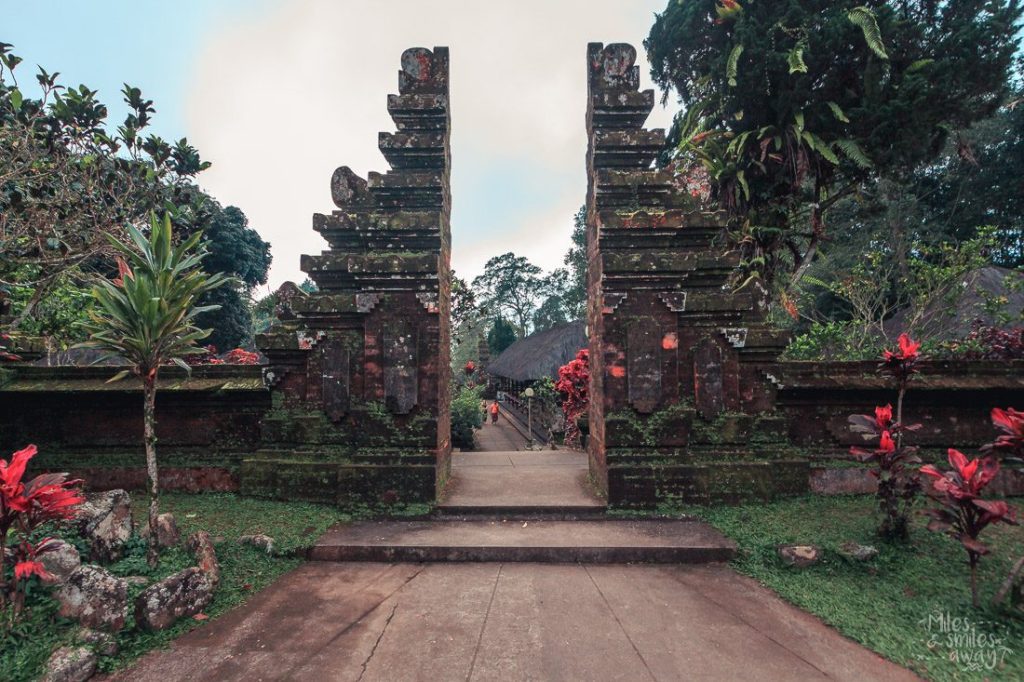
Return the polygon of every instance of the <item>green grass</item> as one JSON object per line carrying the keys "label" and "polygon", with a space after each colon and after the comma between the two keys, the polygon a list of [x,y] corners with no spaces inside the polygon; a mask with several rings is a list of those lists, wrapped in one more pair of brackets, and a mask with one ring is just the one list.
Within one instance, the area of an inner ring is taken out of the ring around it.
{"label": "green grass", "polygon": [[[205,613],[211,620],[242,603],[302,561],[295,553],[311,545],[322,532],[335,523],[353,518],[335,508],[311,504],[277,502],[244,498],[229,494],[166,494],[161,497],[161,511],[173,512],[184,537],[197,530],[208,530],[214,538],[222,571],[221,582],[213,601]],[[20,621],[7,631],[0,624],[0,679],[12,682],[27,682],[38,678],[51,652],[58,647],[72,642],[77,627],[75,623],[58,617],[56,605],[48,595],[49,589],[36,583],[27,599],[27,608]],[[100,657],[99,670],[109,672],[129,664],[143,654],[168,642],[202,623],[192,619],[184,619],[165,631],[150,633],[135,630],[130,621],[118,636],[120,651],[115,657]],[[135,539],[129,546],[125,558],[105,568],[120,576],[143,575],[156,580],[193,564],[192,557],[182,549],[170,549],[162,554],[159,567],[151,572],[145,562],[145,544]],[[274,555],[268,555],[265,551],[237,542],[239,535],[263,533],[275,538]],[[137,523],[145,516],[145,499],[138,495],[134,509]],[[144,587],[131,587],[130,597],[137,595]]]}
{"label": "green grass", "polygon": [[[732,565],[740,572],[751,576],[793,604],[816,615],[851,638],[927,678],[937,680],[1024,679],[1024,612],[986,606],[976,610],[971,605],[966,554],[959,544],[945,536],[925,530],[923,518],[917,517],[909,545],[890,545],[876,539],[875,499],[867,496],[799,497],[774,503],[712,508],[703,507],[674,510],[703,518],[739,543],[739,555]],[[964,661],[949,660],[951,656],[994,651],[968,645],[951,647],[935,625],[930,632],[927,625],[929,615],[940,613],[967,618],[977,625],[977,632],[997,637],[1009,650],[996,670],[970,671]],[[1024,528],[1002,525],[987,528],[983,538],[994,551],[982,560],[979,583],[983,604],[988,604],[1015,560],[1024,553]],[[824,560],[808,569],[787,568],[777,557],[776,546],[791,543],[814,544],[824,549]],[[863,563],[846,560],[836,552],[839,545],[848,540],[873,545],[881,551],[876,559]]]}

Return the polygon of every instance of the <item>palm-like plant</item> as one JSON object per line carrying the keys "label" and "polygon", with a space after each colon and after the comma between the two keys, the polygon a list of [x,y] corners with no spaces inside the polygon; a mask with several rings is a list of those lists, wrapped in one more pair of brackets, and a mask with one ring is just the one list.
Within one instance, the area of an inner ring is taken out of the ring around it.
{"label": "palm-like plant", "polygon": [[155,425],[155,401],[159,368],[171,362],[188,371],[187,356],[207,352],[197,346],[195,342],[208,336],[211,330],[197,328],[194,323],[196,316],[220,306],[198,306],[197,302],[203,294],[228,282],[228,278],[222,274],[207,275],[199,266],[207,251],[199,244],[201,232],[174,246],[170,218],[165,215],[162,221],[151,215],[151,229],[148,238],[134,227],[127,228],[132,244],[127,244],[107,235],[118,255],[119,276],[115,280],[98,279],[91,291],[97,305],[84,327],[90,338],[79,346],[107,351],[103,358],[117,357],[127,361],[130,367],[114,376],[112,382],[133,374],[141,379],[144,393],[144,439],[150,496],[148,520],[151,540],[147,559],[152,566],[157,560],[155,537],[159,493]]}

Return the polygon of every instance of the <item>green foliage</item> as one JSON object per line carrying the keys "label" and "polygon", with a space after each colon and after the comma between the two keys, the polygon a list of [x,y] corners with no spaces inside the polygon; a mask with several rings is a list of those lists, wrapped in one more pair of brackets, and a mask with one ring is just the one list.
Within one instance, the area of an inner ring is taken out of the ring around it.
{"label": "green foliage", "polygon": [[452,445],[464,449],[473,449],[474,445],[473,436],[473,431],[483,425],[484,414],[481,405],[481,391],[479,387],[469,388],[464,386],[456,394],[452,401],[451,408],[451,431]]}
{"label": "green foliage", "polygon": [[83,326],[91,338],[80,347],[99,349],[128,360],[137,376],[145,377],[155,374],[161,364],[169,361],[184,366],[184,356],[198,352],[196,341],[206,338],[210,332],[195,327],[195,317],[212,308],[195,304],[200,297],[231,281],[222,274],[206,275],[199,266],[207,251],[199,246],[200,233],[174,246],[170,218],[165,215],[162,221],[152,216],[149,239],[132,226],[128,228],[131,246],[110,236],[110,240],[126,265],[119,280],[97,279],[92,292],[97,308],[90,313],[90,321]]}
{"label": "green foliage", "polygon": [[492,358],[495,358],[516,341],[518,338],[515,327],[503,318],[499,317],[494,319],[490,330],[487,335],[487,340]]}
{"label": "green foliage", "polygon": [[[731,566],[777,592],[784,599],[824,620],[848,637],[931,680],[972,680],[974,675],[952,656],[945,637],[926,627],[928,617],[941,613],[982,622],[981,631],[1001,638],[1013,653],[1005,655],[1002,666],[987,674],[993,679],[1024,679],[1024,658],[1016,654],[1024,649],[1024,621],[1010,610],[987,607],[975,611],[963,586],[963,549],[938,535],[925,532],[925,519],[914,517],[913,544],[878,543],[879,557],[867,562],[849,561],[838,554],[839,545],[847,541],[875,544],[874,498],[870,496],[812,496],[770,503],[737,506],[693,507],[664,506],[660,511],[671,516],[690,515],[704,519],[739,543],[739,553]],[[1014,558],[1024,554],[1024,533],[1020,527],[997,526],[992,529],[993,554],[989,563],[981,567],[979,580],[986,603],[1009,570]],[[824,560],[810,568],[796,569],[783,565],[776,552],[779,544],[814,544],[824,549]],[[929,640],[937,634],[938,646],[929,646]],[[970,647],[962,647],[962,653],[970,653]]]}
{"label": "green foliage", "polygon": [[97,92],[84,85],[68,89],[58,83],[57,76],[40,67],[35,79],[42,94],[39,99],[26,97],[18,81],[20,59],[11,52],[11,44],[0,43],[0,262],[0,280],[14,290],[27,289],[32,293],[17,312],[15,328],[33,316],[35,307],[68,272],[80,267],[84,273],[100,266],[112,254],[104,233],[126,239],[126,225],[143,226],[150,211],[166,211],[168,206],[189,206],[196,191],[191,179],[209,166],[184,138],[172,144],[154,135],[145,136],[154,112],[153,101],[145,99],[139,89],[125,84],[122,95],[130,113],[115,131],[106,129],[107,107],[97,99]]}
{"label": "green foliage", "polygon": [[520,338],[528,334],[533,314],[544,291],[544,283],[540,277],[542,270],[527,259],[510,252],[489,259],[484,268],[484,272],[473,280],[472,285],[481,303],[485,307],[489,314],[499,318],[506,316],[516,324],[516,331]]}
{"label": "green foliage", "polygon": [[[656,84],[677,93],[686,113],[678,119],[672,138],[679,142],[676,167],[704,166],[713,180],[718,201],[740,219],[732,240],[741,246],[748,275],[770,287],[779,273],[794,269],[793,282],[798,281],[826,239],[825,215],[832,206],[865,182],[908,174],[935,158],[952,132],[993,114],[1007,94],[1008,73],[1018,40],[1016,23],[1022,11],[1016,0],[961,0],[949,3],[881,0],[793,0],[718,4],[716,0],[671,0],[655,22],[645,43]],[[715,21],[716,9],[737,6]]]}
{"label": "green foliage", "polygon": [[795,337],[786,348],[783,358],[789,360],[815,360],[846,361],[876,359],[880,356],[882,346],[876,337],[873,343],[865,343],[860,334],[862,327],[850,321],[842,322],[813,322],[806,332]]}

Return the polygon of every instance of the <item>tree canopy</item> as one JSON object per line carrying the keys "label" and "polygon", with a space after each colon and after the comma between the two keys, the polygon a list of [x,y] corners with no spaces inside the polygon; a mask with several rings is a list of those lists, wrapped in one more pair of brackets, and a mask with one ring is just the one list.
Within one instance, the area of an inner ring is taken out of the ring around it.
{"label": "tree canopy", "polygon": [[796,269],[795,282],[810,263],[826,234],[824,216],[829,208],[870,177],[903,177],[937,157],[950,135],[995,112],[1007,95],[1007,76],[1018,42],[1019,0],[780,0],[768,2],[730,0],[672,0],[656,20],[645,43],[656,83],[677,94],[686,114],[677,121],[681,164],[701,164],[710,174],[718,201],[741,219],[735,241],[745,247],[747,271],[770,282],[784,268]]}

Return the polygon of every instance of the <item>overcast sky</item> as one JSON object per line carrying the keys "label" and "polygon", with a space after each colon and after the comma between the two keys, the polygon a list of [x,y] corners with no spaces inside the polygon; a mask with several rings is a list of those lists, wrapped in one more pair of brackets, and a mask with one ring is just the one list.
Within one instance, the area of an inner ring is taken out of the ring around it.
{"label": "overcast sky", "polygon": [[[105,102],[116,105],[121,82],[131,82],[157,103],[156,132],[167,138],[186,136],[214,166],[200,176],[202,186],[225,205],[238,205],[273,249],[272,288],[289,279],[300,281],[299,255],[321,251],[325,244],[311,229],[312,213],[332,211],[328,182],[335,167],[346,164],[360,174],[388,169],[376,146],[378,132],[395,129],[386,111],[386,94],[396,92],[399,56],[406,47],[446,45],[451,49],[453,238],[453,266],[462,277],[476,276],[488,257],[512,250],[547,269],[559,266],[568,246],[573,216],[585,198],[586,43],[632,42],[640,52],[655,12],[663,10],[668,0],[518,0],[510,3],[467,0],[182,0],[171,2],[0,0],[0,41],[13,44],[31,70],[37,64],[62,72],[65,85],[83,82],[99,90]],[[665,128],[675,110],[657,108],[647,125]],[[651,88],[647,63],[640,63],[643,86]],[[123,108],[111,106],[111,119],[123,118]]]}

